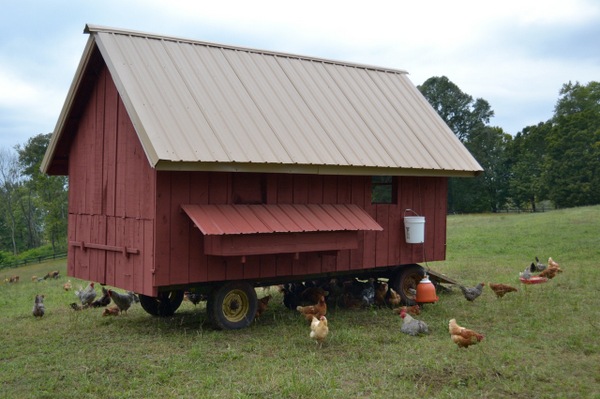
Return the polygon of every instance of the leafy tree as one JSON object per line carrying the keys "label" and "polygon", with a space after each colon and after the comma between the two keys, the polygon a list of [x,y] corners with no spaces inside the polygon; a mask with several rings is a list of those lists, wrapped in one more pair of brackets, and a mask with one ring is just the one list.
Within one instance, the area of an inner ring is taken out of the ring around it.
{"label": "leafy tree", "polygon": [[473,129],[489,123],[490,119],[494,114],[489,104],[486,100],[479,98],[474,101],[473,97],[461,91],[459,87],[448,79],[445,75],[441,77],[432,77],[428,79],[421,85],[417,86],[420,91],[427,99],[432,106],[444,120],[459,139],[463,142],[467,141],[470,133]]}
{"label": "leafy tree", "polygon": [[52,248],[56,251],[56,245],[66,243],[68,213],[67,206],[67,176],[48,176],[40,172],[40,166],[50,139],[51,134],[40,134],[31,138],[24,147],[16,147],[19,154],[19,161],[23,170],[23,174],[29,178],[26,185],[31,191],[36,193],[35,203],[29,209],[31,219],[36,219],[38,228],[42,227],[48,241],[52,244]]}
{"label": "leafy tree", "polygon": [[542,122],[535,126],[529,126],[525,128],[514,137],[507,149],[507,155],[508,169],[510,170],[509,183],[509,196],[514,204],[521,209],[528,208],[536,212],[536,203],[548,198],[542,182],[542,176],[546,147],[547,136],[552,128],[552,122]]}
{"label": "leafy tree", "polygon": [[18,212],[18,208],[21,183],[20,169],[15,153],[3,148],[0,151],[0,210],[0,214],[2,218],[2,224],[8,233],[10,249],[14,255],[18,254],[19,217]]}
{"label": "leafy tree", "polygon": [[446,77],[431,77],[418,88],[437,112],[483,167],[485,171],[483,175],[473,179],[449,178],[448,210],[452,212],[470,212],[495,211],[502,205],[507,195],[507,174],[505,170],[505,160],[503,154],[507,141],[511,137],[498,128],[493,128],[488,125],[490,120],[494,113],[486,100],[479,98],[475,100],[469,95],[463,92]]}
{"label": "leafy tree", "polygon": [[600,203],[600,82],[591,82],[584,86],[577,83],[573,84],[570,82],[562,86],[560,97],[556,105],[552,128],[548,134],[546,155],[544,164],[543,179],[548,192],[548,197],[558,207],[580,206],[596,204]]}

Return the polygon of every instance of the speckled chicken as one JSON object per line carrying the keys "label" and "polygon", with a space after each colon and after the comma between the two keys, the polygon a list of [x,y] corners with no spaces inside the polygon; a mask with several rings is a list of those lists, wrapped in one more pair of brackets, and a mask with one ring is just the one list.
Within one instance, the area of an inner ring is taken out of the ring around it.
{"label": "speckled chicken", "polygon": [[460,285],[459,286],[464,296],[468,301],[472,302],[482,294],[483,288],[486,284],[482,282],[477,285],[478,286],[472,287],[467,287]]}
{"label": "speckled chicken", "polygon": [[109,289],[108,292],[109,296],[118,308],[121,313],[123,312],[127,313],[127,311],[136,300],[136,296],[132,291],[128,291],[123,294]]}
{"label": "speckled chicken", "polygon": [[43,302],[44,300],[44,295],[36,295],[35,297],[34,304],[32,312],[34,317],[39,318],[41,318],[45,313],[45,307]]}
{"label": "speckled chicken", "polygon": [[400,317],[403,319],[401,328],[401,332],[413,336],[418,336],[424,334],[428,334],[429,332],[427,324],[423,321],[412,318],[405,310],[401,310]]}
{"label": "speckled chicken", "polygon": [[83,306],[89,306],[93,302],[96,297],[97,294],[94,288],[94,282],[90,282],[88,286],[84,289],[79,288],[81,289],[75,291],[76,296],[78,297],[80,301]]}

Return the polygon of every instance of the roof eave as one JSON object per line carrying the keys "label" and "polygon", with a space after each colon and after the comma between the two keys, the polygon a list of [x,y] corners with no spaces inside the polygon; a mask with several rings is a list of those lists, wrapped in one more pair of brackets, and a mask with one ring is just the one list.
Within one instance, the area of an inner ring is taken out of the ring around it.
{"label": "roof eave", "polygon": [[155,164],[156,170],[163,171],[195,171],[228,172],[265,173],[290,174],[297,174],[363,176],[417,176],[440,177],[474,177],[483,173],[483,169],[461,170],[424,169],[412,168],[387,168],[371,166],[353,166],[286,164],[252,163],[230,163],[208,162],[175,162],[162,160]]}

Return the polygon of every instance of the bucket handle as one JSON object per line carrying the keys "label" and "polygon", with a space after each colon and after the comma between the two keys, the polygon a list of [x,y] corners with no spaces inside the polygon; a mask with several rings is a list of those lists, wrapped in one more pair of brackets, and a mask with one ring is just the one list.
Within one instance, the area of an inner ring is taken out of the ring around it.
{"label": "bucket handle", "polygon": [[418,214],[418,213],[411,209],[405,209],[404,213],[404,217],[406,217],[406,213],[408,212],[412,212],[413,214],[417,216],[422,216]]}

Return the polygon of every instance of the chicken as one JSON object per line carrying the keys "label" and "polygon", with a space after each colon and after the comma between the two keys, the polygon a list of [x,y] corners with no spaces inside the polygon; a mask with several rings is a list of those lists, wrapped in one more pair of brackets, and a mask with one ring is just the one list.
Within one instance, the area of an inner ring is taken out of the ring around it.
{"label": "chicken", "polygon": [[66,291],[68,291],[72,289],[72,284],[70,280],[67,281],[67,282],[63,284],[63,289]]}
{"label": "chicken", "polygon": [[297,306],[296,310],[304,316],[307,321],[311,322],[313,317],[319,318],[326,315],[327,309],[327,305],[325,301],[325,297],[320,295],[318,303],[314,305],[302,306]]}
{"label": "chicken", "polygon": [[560,268],[560,265],[551,258],[553,257],[549,257],[548,262],[548,267],[553,267]]}
{"label": "chicken", "polygon": [[549,266],[546,270],[542,271],[539,275],[539,277],[545,277],[549,279],[553,279],[558,273],[562,273],[563,272],[561,268],[557,266]]}
{"label": "chicken", "polygon": [[420,305],[416,304],[417,305],[408,306],[404,306],[394,309],[394,312],[400,315],[403,311],[408,314],[416,316],[420,314],[421,310]]}
{"label": "chicken", "polygon": [[127,313],[127,311],[136,300],[136,296],[132,291],[128,291],[123,294],[109,289],[108,294],[112,300],[118,308],[121,313],[123,312]]}
{"label": "chicken", "polygon": [[309,337],[314,340],[317,345],[321,348],[324,341],[325,341],[328,334],[329,333],[328,322],[327,318],[325,316],[321,316],[318,318],[313,316],[310,327],[311,331]]}
{"label": "chicken", "polygon": [[389,288],[388,293],[386,299],[387,304],[391,307],[399,306],[401,302],[401,297],[393,288]]}
{"label": "chicken", "polygon": [[44,276],[44,279],[52,278],[56,279],[60,277],[59,275],[59,271],[55,271],[57,270],[49,272]]}
{"label": "chicken", "polygon": [[467,348],[468,346],[476,344],[480,342],[484,339],[484,335],[478,333],[472,330],[462,327],[457,324],[455,319],[451,319],[449,322],[449,331],[451,338],[454,343],[458,345],[458,348]]}
{"label": "chicken", "polygon": [[403,310],[400,314],[400,317],[403,319],[401,328],[401,332],[413,336],[418,336],[422,334],[427,334],[429,333],[427,324],[420,320],[415,319]]}
{"label": "chicken", "polygon": [[257,308],[255,316],[255,318],[260,318],[265,311],[267,310],[269,301],[273,297],[270,295],[268,295],[259,299],[258,298]]}
{"label": "chicken", "polygon": [[477,285],[478,286],[472,287],[465,287],[461,285],[459,285],[459,286],[464,296],[468,301],[472,302],[482,294],[483,288],[486,284],[482,282]]}
{"label": "chicken", "polygon": [[546,269],[547,267],[548,266],[540,262],[538,257],[536,255],[535,259],[535,263],[533,262],[531,263],[530,268],[530,272],[533,273],[540,272]]}
{"label": "chicken", "polygon": [[497,297],[497,298],[501,298],[507,293],[512,292],[516,292],[519,290],[516,288],[505,284],[497,283],[499,284],[492,283],[488,283],[489,287],[493,290]]}
{"label": "chicken", "polygon": [[15,276],[11,276],[8,282],[11,283],[15,283],[19,282],[19,276],[17,275],[13,275]]}
{"label": "chicken", "polygon": [[94,300],[90,305],[90,306],[95,308],[98,307],[104,307],[109,305],[111,301],[108,291],[105,287],[101,287],[102,292],[102,296],[98,299]]}
{"label": "chicken", "polygon": [[84,306],[75,302],[74,302],[69,305],[73,310],[78,311],[82,310],[88,307],[88,305]]}
{"label": "chicken", "polygon": [[191,302],[195,306],[201,301],[205,298],[204,297],[203,295],[198,293],[186,291],[185,293],[184,291],[184,300]]}
{"label": "chicken", "polygon": [[528,280],[531,279],[532,276],[531,271],[531,266],[524,268],[524,271],[519,273],[519,277],[522,279]]}
{"label": "chicken", "polygon": [[113,307],[109,307],[105,308],[102,314],[102,316],[115,316],[119,315],[120,311],[118,307],[116,306],[111,306]]}
{"label": "chicken", "polygon": [[83,290],[80,286],[80,289],[75,291],[75,294],[79,299],[82,305],[87,306],[89,306],[94,300],[97,294],[94,288],[94,282],[90,282],[88,286],[84,289]]}
{"label": "chicken", "polygon": [[385,282],[377,282],[375,285],[374,297],[374,301],[376,306],[381,307],[386,306],[386,298],[388,291],[388,284]]}
{"label": "chicken", "polygon": [[321,296],[327,297],[329,294],[329,292],[320,287],[313,286],[307,288],[300,293],[300,299],[306,303],[314,303],[318,301]]}
{"label": "chicken", "polygon": [[44,295],[36,295],[35,298],[32,312],[33,314],[36,318],[44,316],[45,312],[45,307],[43,302],[44,300]]}

